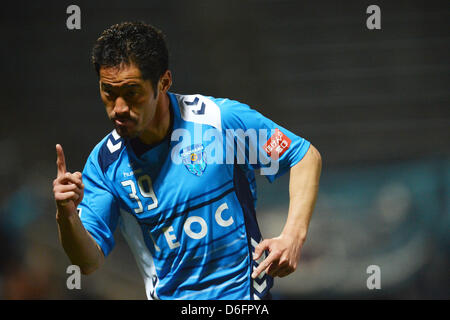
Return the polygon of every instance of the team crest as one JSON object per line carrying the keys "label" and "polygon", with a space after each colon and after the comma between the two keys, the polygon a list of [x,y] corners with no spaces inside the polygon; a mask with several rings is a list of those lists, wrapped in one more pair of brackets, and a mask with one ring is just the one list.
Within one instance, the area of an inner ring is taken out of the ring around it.
{"label": "team crest", "polygon": [[185,166],[189,171],[191,173],[197,176],[201,176],[205,170],[207,165],[206,162],[206,156],[204,150],[204,146],[201,144],[195,144],[188,147],[184,148],[180,151],[180,155]]}

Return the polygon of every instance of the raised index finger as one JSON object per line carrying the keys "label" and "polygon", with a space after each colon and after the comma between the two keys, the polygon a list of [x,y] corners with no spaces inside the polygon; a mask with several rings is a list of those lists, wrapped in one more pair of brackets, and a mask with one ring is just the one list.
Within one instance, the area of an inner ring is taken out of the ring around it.
{"label": "raised index finger", "polygon": [[56,160],[57,168],[57,176],[59,177],[65,174],[66,172],[66,164],[63,150],[61,145],[59,144],[56,145],[57,161]]}

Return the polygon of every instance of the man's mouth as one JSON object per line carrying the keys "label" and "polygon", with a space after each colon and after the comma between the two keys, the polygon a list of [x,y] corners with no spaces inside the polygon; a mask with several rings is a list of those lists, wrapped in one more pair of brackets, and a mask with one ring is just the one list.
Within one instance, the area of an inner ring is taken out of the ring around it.
{"label": "man's mouth", "polygon": [[125,126],[129,125],[133,123],[135,123],[135,121],[131,119],[127,118],[116,118],[113,120],[116,125],[121,126]]}

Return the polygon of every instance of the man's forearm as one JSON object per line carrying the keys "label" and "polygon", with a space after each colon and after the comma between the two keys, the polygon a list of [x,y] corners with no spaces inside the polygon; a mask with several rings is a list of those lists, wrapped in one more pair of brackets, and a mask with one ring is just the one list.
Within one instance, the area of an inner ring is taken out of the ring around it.
{"label": "man's forearm", "polygon": [[57,220],[59,237],[65,251],[72,263],[79,266],[83,274],[90,274],[102,265],[104,258],[103,253],[93,238],[86,230],[82,224],[80,219],[77,214],[71,215],[69,217],[61,216],[57,214]]}
{"label": "man's forearm", "polygon": [[288,217],[286,223],[280,236],[273,238],[264,240],[256,247],[253,259],[257,262],[265,250],[269,250],[269,255],[262,261],[252,274],[253,279],[259,276],[264,270],[273,277],[277,276],[283,277],[288,275],[296,270],[300,256],[300,252],[306,237],[310,220],[313,212],[318,190],[321,168],[321,157],[316,148],[311,145],[309,149],[302,160],[291,168],[290,173],[290,181],[289,188],[290,200]]}
{"label": "man's forearm", "polygon": [[289,211],[288,216],[282,235],[293,237],[302,244],[306,238],[310,220],[313,213],[318,191],[322,163],[320,153],[312,144],[302,160],[291,168],[290,173],[289,193],[290,197]]}

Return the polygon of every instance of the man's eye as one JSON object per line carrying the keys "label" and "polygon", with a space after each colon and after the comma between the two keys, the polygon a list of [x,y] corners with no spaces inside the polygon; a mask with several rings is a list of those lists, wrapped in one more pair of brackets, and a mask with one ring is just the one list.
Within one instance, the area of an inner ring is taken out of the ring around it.
{"label": "man's eye", "polygon": [[115,92],[108,91],[104,91],[104,94],[107,99],[112,100],[116,98],[115,94],[113,93]]}
{"label": "man's eye", "polygon": [[125,97],[130,98],[134,98],[137,94],[137,92],[135,91],[130,91],[126,93],[125,96]]}

